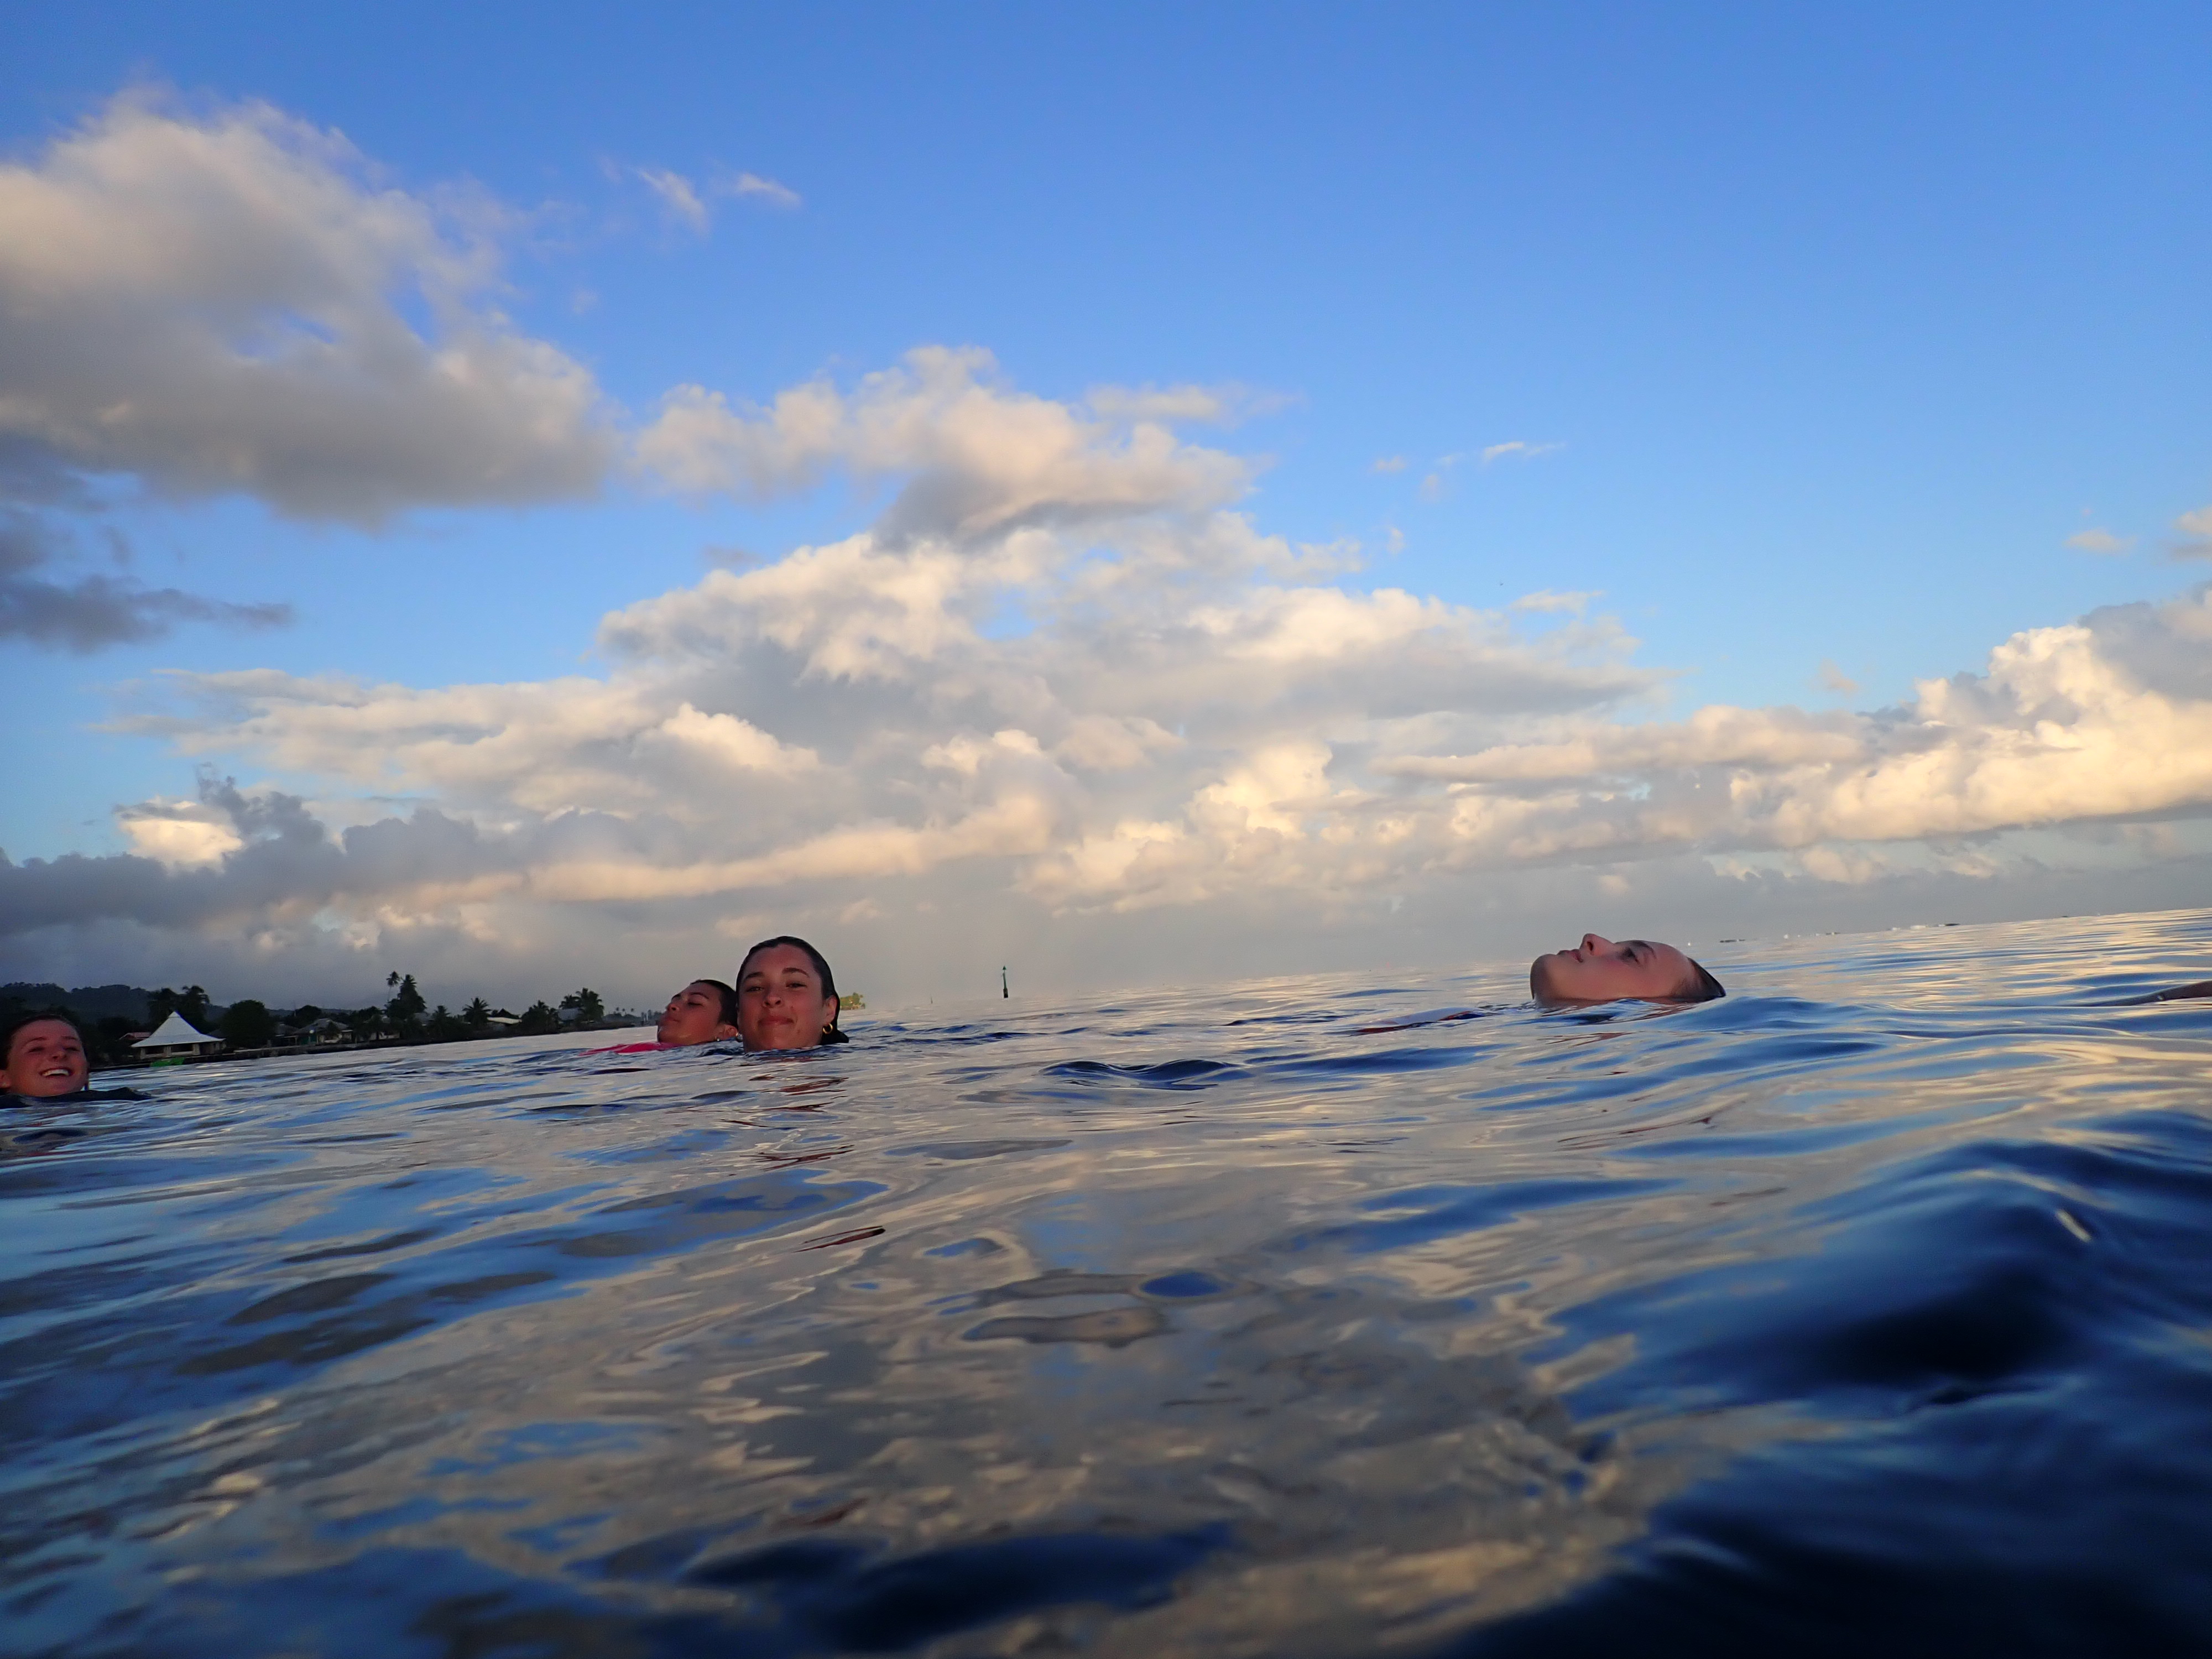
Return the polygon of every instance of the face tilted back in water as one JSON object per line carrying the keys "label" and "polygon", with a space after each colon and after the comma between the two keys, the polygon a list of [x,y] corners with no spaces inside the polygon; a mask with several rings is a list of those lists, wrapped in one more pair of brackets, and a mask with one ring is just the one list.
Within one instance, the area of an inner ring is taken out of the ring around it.
{"label": "face tilted back in water", "polygon": [[73,1093],[86,1087],[89,1066],[80,1036],[70,1022],[58,1019],[33,1020],[16,1030],[9,1041],[5,1072],[0,1072],[0,1090],[28,1098],[47,1098]]}
{"label": "face tilted back in water", "polygon": [[817,1046],[836,1015],[837,1006],[808,952],[796,945],[779,944],[756,951],[744,963],[738,985],[740,1033],[748,1049],[796,1049]]}
{"label": "face tilted back in water", "polygon": [[663,1044],[691,1045],[725,1040],[738,1036],[738,1028],[727,1020],[723,988],[717,981],[695,981],[671,998],[659,1022],[656,1037]]}
{"label": "face tilted back in water", "polygon": [[1617,942],[1586,933],[1578,946],[1539,957],[1530,968],[1530,993],[1540,1002],[1593,1002],[1626,999],[1664,1000],[1705,999],[1698,970],[1685,953],[1669,944],[1635,939]]}

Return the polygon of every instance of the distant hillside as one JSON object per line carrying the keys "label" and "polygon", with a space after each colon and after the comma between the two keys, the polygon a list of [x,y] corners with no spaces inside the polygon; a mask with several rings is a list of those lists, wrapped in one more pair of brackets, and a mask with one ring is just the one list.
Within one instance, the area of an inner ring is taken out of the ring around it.
{"label": "distant hillside", "polygon": [[149,992],[145,988],[119,983],[68,989],[52,982],[13,982],[0,986],[0,1005],[14,1003],[30,1008],[64,1006],[92,1019],[116,1017],[143,1024],[148,1018]]}

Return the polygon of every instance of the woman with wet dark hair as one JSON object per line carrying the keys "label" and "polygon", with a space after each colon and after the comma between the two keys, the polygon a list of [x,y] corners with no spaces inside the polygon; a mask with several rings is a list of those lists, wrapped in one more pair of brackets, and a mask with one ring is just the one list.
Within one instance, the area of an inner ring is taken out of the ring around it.
{"label": "woman with wet dark hair", "polygon": [[847,1042],[849,1039],[836,1025],[839,1005],[834,975],[825,957],[811,944],[794,936],[779,936],[758,942],[747,951],[736,976],[738,1033],[748,1050],[789,1050]]}
{"label": "woman with wet dark hair", "polygon": [[694,981],[671,997],[657,1024],[657,1042],[663,1046],[691,1046],[728,1039],[737,1035],[737,999],[734,988],[717,980],[703,979]]}
{"label": "woman with wet dark hair", "polygon": [[1578,945],[1540,957],[1531,965],[1529,981],[1532,996],[1539,1002],[1551,1005],[1628,1000],[1687,1002],[1708,1001],[1726,996],[1725,988],[1708,970],[1674,945],[1638,939],[1617,942],[1587,933]]}

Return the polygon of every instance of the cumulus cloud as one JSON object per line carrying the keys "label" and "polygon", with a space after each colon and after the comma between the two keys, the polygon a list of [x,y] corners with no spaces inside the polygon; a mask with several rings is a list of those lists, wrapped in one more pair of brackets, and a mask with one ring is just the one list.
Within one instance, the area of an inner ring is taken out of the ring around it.
{"label": "cumulus cloud", "polygon": [[426,689],[246,671],[167,677],[185,695],[167,714],[125,716],[125,726],[170,735],[190,752],[238,747],[293,774],[319,775],[372,794],[432,796],[464,809],[549,816],[579,807],[618,813],[681,800],[704,815],[727,811],[747,781],[799,776],[819,766],[811,750],[786,744],[733,714],[697,708],[667,677],[647,675]]}
{"label": "cumulus cloud", "polygon": [[25,162],[0,167],[0,439],[54,468],[131,477],[170,495],[245,492],[292,516],[374,524],[415,506],[524,502],[586,495],[596,489],[617,451],[592,374],[570,356],[513,328],[495,308],[498,215],[483,201],[453,191],[434,199],[385,185],[343,138],[253,103],[188,116],[133,92]]}
{"label": "cumulus cloud", "polygon": [[514,883],[512,839],[429,809],[333,833],[299,797],[270,789],[240,790],[234,781],[203,769],[196,799],[144,803],[119,815],[138,852],[98,857],[76,854],[15,863],[0,855],[0,911],[8,934],[123,919],[160,928],[193,930],[227,926],[250,931],[307,920],[331,905],[357,905],[373,913],[403,898],[446,904],[471,889],[494,890]]}
{"label": "cumulus cloud", "polygon": [[176,869],[215,864],[245,844],[231,814],[221,803],[204,797],[198,799],[158,798],[118,809],[118,824],[135,854]]}
{"label": "cumulus cloud", "polygon": [[[1128,635],[968,641],[945,653],[992,659],[946,702],[918,674],[890,689],[854,675],[817,691],[819,724],[847,733],[818,754],[736,715],[702,714],[706,685],[739,684],[707,656],[577,696],[599,713],[524,720],[525,697],[502,702],[504,723],[465,732],[446,709],[394,716],[427,695],[270,681],[225,688],[252,707],[181,738],[237,745],[252,731],[272,760],[439,792],[531,833],[510,842],[514,885],[548,902],[653,902],[782,894],[923,875],[958,862],[988,861],[1010,889],[1060,909],[1188,905],[1279,890],[1320,902],[1524,866],[1788,852],[1808,876],[1854,882],[1898,866],[1884,844],[1950,844],[2006,831],[2212,810],[2212,676],[2200,653],[2212,636],[2212,597],[2118,609],[2006,641],[1983,672],[1925,683],[1908,706],[1870,714],[1710,707],[1681,721],[1624,721],[1604,712],[1639,685],[1593,638],[1565,654],[1430,599],[1258,586],[1201,615],[1169,647],[1180,670],[1164,683]],[[604,711],[627,704],[623,742],[720,718],[744,733],[737,761],[763,809],[743,823],[713,811],[718,781],[696,768],[640,787],[635,765],[592,764],[611,732]],[[1488,731],[1494,739],[1471,750],[1419,752],[1390,740],[1443,727]],[[590,815],[599,828],[587,843],[543,836],[566,814]],[[206,858],[213,843],[180,840],[172,863]]]}
{"label": "cumulus cloud", "polygon": [[[1070,853],[1142,823],[1174,823],[1185,839],[1231,838],[1232,866],[1317,813],[1358,812],[1372,783],[1313,782],[1335,753],[1369,753],[1389,734],[1442,725],[1457,732],[1609,707],[1656,683],[1626,661],[1632,645],[1611,623],[1575,618],[1533,635],[1514,619],[1396,589],[1338,586],[1358,549],[1291,545],[1233,510],[1251,475],[1248,461],[1180,437],[1170,418],[1218,419],[1223,398],[1186,388],[1049,401],[1006,386],[983,353],[927,350],[848,389],[815,382],[745,412],[718,404],[712,431],[681,450],[697,484],[760,493],[835,471],[896,484],[869,529],[645,600],[607,617],[599,635],[611,672],[529,684],[410,687],[253,671],[167,676],[118,720],[200,758],[246,759],[360,803],[409,799],[472,833],[466,869],[393,872],[391,890],[336,901],[328,869],[303,863],[301,902],[380,913],[436,890],[459,903],[672,904],[722,895],[747,904],[811,884],[869,883],[984,864],[1024,890],[1091,903],[1103,896],[1060,870]],[[269,862],[227,796],[125,808],[131,893],[167,881],[214,893],[224,872]]]}
{"label": "cumulus cloud", "polygon": [[1455,783],[1471,823],[1490,824],[1513,857],[1645,855],[1668,849],[1808,848],[1820,844],[1942,840],[2057,824],[2204,813],[2212,807],[2212,673],[2202,652],[2212,640],[2212,587],[2163,604],[2107,608],[2071,625],[2026,630],[1995,649],[1984,672],[1923,682],[1905,708],[1869,714],[1811,715],[1794,709],[1705,708],[1686,722],[1595,726],[1543,743],[1501,745],[1468,755],[1396,754],[1376,763],[1383,773]]}
{"label": "cumulus cloud", "polygon": [[889,485],[886,505],[866,528],[636,602],[602,620],[604,675],[424,688],[262,672],[167,675],[117,716],[123,728],[164,735],[187,757],[312,781],[307,795],[241,789],[209,773],[195,798],[139,802],[118,814],[128,854],[0,866],[0,927],[20,933],[88,921],[236,938],[245,930],[445,930],[454,939],[542,942],[566,915],[584,938],[723,939],[799,920],[894,933],[1006,911],[1087,927],[1139,913],[1197,939],[1352,915],[1442,916],[1470,894],[1519,898],[1564,871],[1586,872],[1583,893],[1632,898],[1646,868],[1721,883],[1972,880],[2008,866],[2005,839],[2212,817],[2212,589],[2015,635],[1978,672],[1923,683],[1907,704],[1872,713],[1717,707],[1661,719],[1666,681],[1589,593],[1540,592],[1493,611],[1346,578],[1358,550],[1297,546],[1262,532],[1240,508],[1252,464],[1180,434],[1170,416],[1208,417],[1203,399],[1051,401],[1007,386],[983,353],[929,349],[848,386],[812,381],[749,408],[700,392],[673,398],[654,424],[654,465],[683,486],[757,496],[842,475]]}
{"label": "cumulus cloud", "polygon": [[[909,353],[902,367],[869,375],[848,393],[822,380],[782,392],[768,408],[734,408],[724,395],[695,385],[674,389],[635,446],[647,471],[689,493],[725,492],[758,501],[811,486],[833,467],[865,480],[903,474],[908,481],[875,529],[880,540],[932,537],[967,543],[1034,526],[1058,526],[1166,510],[1200,511],[1235,500],[1249,483],[1249,463],[1180,442],[1163,417],[1170,400],[1109,392],[1096,405],[1078,407],[1021,392],[1003,383],[988,351],[929,347]],[[1209,417],[1218,407],[1212,394],[1198,394]]]}

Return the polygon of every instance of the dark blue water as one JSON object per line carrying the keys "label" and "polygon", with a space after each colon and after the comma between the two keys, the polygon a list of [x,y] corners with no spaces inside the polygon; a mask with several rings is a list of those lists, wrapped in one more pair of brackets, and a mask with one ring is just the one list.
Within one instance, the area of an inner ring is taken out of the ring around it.
{"label": "dark blue water", "polygon": [[[2212,1647],[2212,1003],[2121,1006],[2119,998],[2212,973],[2212,913],[1729,946],[1707,956],[1735,994],[1699,1008],[1535,1012],[1510,971],[1365,984],[1322,979],[870,1023],[849,1048],[768,1060],[708,1050],[623,1058],[508,1043],[155,1073],[148,1102],[14,1111],[0,1122],[0,1642],[12,1654],[437,1656],[951,1654],[2173,1654]],[[1477,1017],[1363,1030],[1454,1007]]]}

